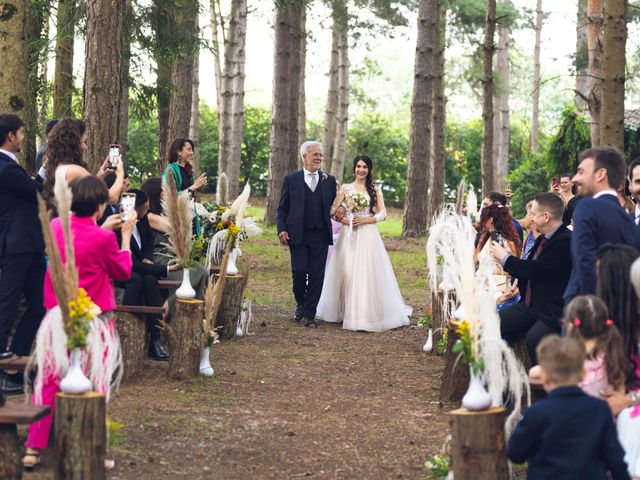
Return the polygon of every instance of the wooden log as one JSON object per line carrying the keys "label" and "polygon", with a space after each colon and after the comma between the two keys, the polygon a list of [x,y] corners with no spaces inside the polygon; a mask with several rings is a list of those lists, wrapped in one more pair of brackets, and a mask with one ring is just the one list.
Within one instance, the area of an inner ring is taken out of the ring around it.
{"label": "wooden log", "polygon": [[115,317],[116,328],[120,339],[123,361],[123,381],[136,377],[143,371],[147,348],[146,320],[143,316],[123,311],[117,311]]}
{"label": "wooden log", "polygon": [[452,435],[452,462],[454,478],[468,480],[509,480],[509,472],[504,427],[506,415],[506,411],[502,406],[479,412],[472,412],[465,409],[458,409],[450,412],[450,424]]}
{"label": "wooden log", "polygon": [[56,398],[55,423],[55,447],[56,451],[55,480],[80,480],[84,479],[105,480],[106,425],[105,396],[94,392],[80,395],[57,393]]}
{"label": "wooden log", "polygon": [[445,403],[456,403],[460,402],[468,387],[470,377],[468,364],[456,353],[452,351],[453,346],[459,338],[455,331],[455,325],[450,324],[448,330],[445,366],[441,377],[440,400]]}
{"label": "wooden log", "polygon": [[165,329],[169,343],[170,354],[168,374],[173,379],[186,380],[199,375],[199,363],[204,343],[203,325],[204,311],[204,302],[200,300],[176,300],[176,312],[170,327]]}
{"label": "wooden log", "polygon": [[20,446],[18,440],[16,424],[0,424],[0,478],[10,480],[21,480],[23,469],[20,456]]}
{"label": "wooden log", "polygon": [[216,318],[215,327],[223,327],[220,338],[233,338],[235,334],[237,323],[242,307],[244,293],[248,280],[248,275],[227,275],[221,304]]}

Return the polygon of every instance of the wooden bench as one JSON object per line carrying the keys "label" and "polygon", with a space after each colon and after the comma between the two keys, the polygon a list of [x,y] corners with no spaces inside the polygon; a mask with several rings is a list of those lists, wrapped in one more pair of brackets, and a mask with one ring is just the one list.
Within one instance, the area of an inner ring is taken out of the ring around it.
{"label": "wooden bench", "polygon": [[26,368],[30,357],[20,357],[15,355],[9,358],[0,360],[0,370],[11,370],[24,371]]}
{"label": "wooden bench", "polygon": [[31,424],[41,419],[50,413],[50,407],[46,405],[35,405],[13,402],[9,402],[0,408],[0,477],[5,480],[18,480],[22,479],[23,466],[22,467],[20,445],[18,440],[17,429],[17,424]]}
{"label": "wooden bench", "polygon": [[175,289],[179,288],[182,282],[178,280],[159,280],[158,282],[160,289]]}

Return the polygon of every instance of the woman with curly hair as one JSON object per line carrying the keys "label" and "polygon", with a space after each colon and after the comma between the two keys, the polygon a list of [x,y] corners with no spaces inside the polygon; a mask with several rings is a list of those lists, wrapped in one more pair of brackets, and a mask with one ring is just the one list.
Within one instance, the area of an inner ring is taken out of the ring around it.
{"label": "woman with curly hair", "polygon": [[[480,233],[479,240],[474,255],[474,260],[478,263],[480,259],[486,255],[494,261],[490,251],[491,240],[497,241],[516,257],[520,257],[522,253],[522,243],[513,223],[513,219],[507,208],[499,204],[494,204],[482,208],[479,221]],[[496,262],[496,273],[494,277],[500,294],[496,301],[498,311],[519,301],[520,297],[516,281],[513,285],[509,285],[510,276],[502,269],[502,265]]]}
{"label": "woman with curly hair", "polygon": [[[65,117],[56,124],[49,134],[46,149],[46,175],[44,183],[44,196],[49,208],[55,209],[54,192],[56,180],[64,177],[68,183],[77,178],[91,175],[88,165],[84,160],[84,154],[87,149],[87,137],[85,125],[81,120]],[[124,169],[121,159],[116,168],[116,179],[114,183],[109,189],[109,202],[113,204],[117,203],[124,183]],[[109,171],[108,164],[108,159],[105,159],[97,176],[101,178]]]}

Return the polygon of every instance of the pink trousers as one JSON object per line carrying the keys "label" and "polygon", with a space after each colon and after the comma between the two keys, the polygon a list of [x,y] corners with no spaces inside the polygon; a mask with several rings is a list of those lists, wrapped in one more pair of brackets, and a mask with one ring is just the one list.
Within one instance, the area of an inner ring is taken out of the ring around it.
{"label": "pink trousers", "polygon": [[[60,390],[60,378],[56,375],[52,375],[43,382],[42,393],[42,404],[49,405],[51,409],[51,413],[40,420],[30,425],[28,430],[28,434],[25,446],[32,449],[46,449],[48,446],[48,441],[55,407],[56,395]],[[109,329],[112,334],[115,332],[115,324],[113,319],[109,321]],[[105,386],[94,386],[99,393],[105,393]],[[36,404],[35,396],[32,396],[32,404]]]}

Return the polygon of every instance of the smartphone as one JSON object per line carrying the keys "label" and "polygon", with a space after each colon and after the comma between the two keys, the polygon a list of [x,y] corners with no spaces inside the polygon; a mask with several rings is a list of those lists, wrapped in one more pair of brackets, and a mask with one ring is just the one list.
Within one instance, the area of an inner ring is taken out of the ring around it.
{"label": "smartphone", "polygon": [[109,168],[113,169],[117,168],[120,157],[120,144],[111,144],[109,147],[108,164]]}
{"label": "smartphone", "polygon": [[559,179],[558,177],[554,177],[552,180],[552,188],[556,189],[557,188],[559,187]]}

